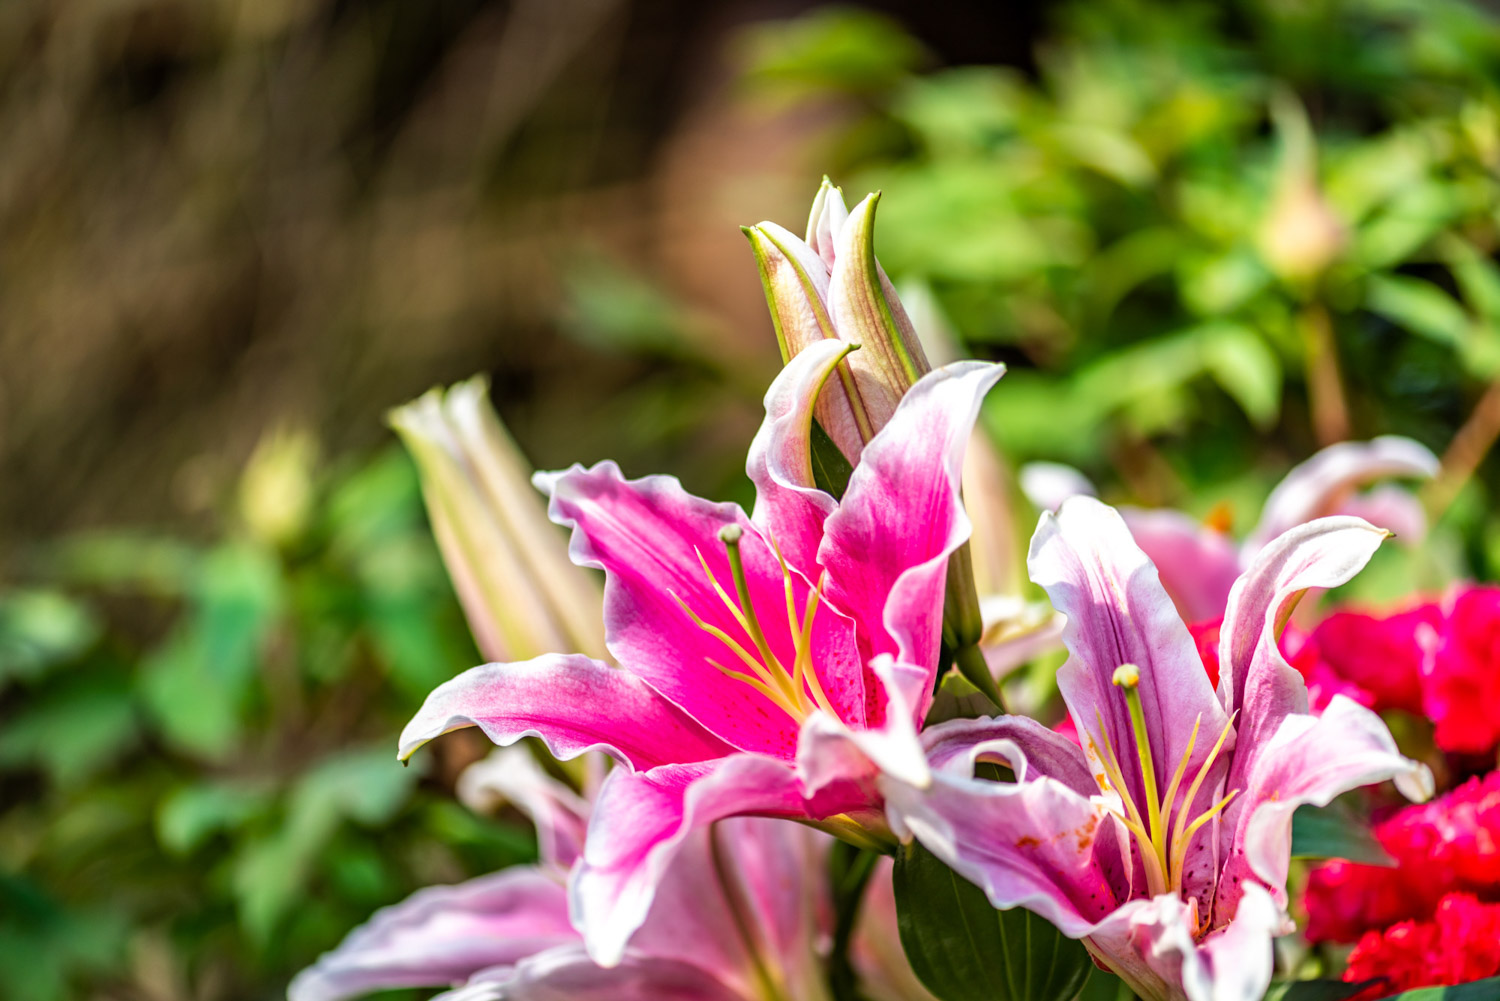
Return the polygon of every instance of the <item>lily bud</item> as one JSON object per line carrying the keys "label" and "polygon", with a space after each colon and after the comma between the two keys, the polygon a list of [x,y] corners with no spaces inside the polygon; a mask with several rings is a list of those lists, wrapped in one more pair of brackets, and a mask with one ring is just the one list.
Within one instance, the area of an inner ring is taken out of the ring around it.
{"label": "lily bud", "polygon": [[1347,243],[1346,228],[1325,199],[1317,181],[1317,154],[1314,136],[1302,107],[1290,95],[1279,95],[1273,106],[1273,114],[1283,147],[1269,210],[1257,236],[1261,255],[1273,272],[1286,281],[1300,285],[1315,280],[1334,262]]}
{"label": "lily bud", "polygon": [[416,461],[428,513],[447,568],[481,652],[490,661],[524,660],[550,652],[605,656],[602,628],[602,591],[590,573],[570,562],[564,537],[548,519],[544,499],[531,485],[531,468],[502,425],[489,400],[487,379],[476,377],[445,390],[435,388],[417,400],[391,411],[388,419]]}
{"label": "lily bud", "polygon": [[317,464],[318,444],[308,432],[279,429],[265,435],[257,445],[244,471],[239,486],[239,510],[245,525],[256,538],[272,545],[284,545],[296,539],[306,527],[311,513],[314,496],[314,470]]}
{"label": "lily bud", "polygon": [[865,443],[888,422],[903,394],[930,368],[912,324],[874,254],[874,221],[880,195],[870,194],[851,211],[846,209],[840,190],[825,178],[812,206],[804,240],[775,223],[765,222],[743,229],[755,252],[784,363],[814,341],[832,338],[862,346],[839,365],[837,382],[830,380],[816,407],[816,418],[851,464],[856,463]]}

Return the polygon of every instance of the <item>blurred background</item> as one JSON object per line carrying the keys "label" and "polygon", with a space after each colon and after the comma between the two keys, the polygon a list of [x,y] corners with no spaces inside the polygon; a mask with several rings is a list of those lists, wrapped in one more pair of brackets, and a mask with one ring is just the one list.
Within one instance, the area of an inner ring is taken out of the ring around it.
{"label": "blurred background", "polygon": [[1013,370],[987,404],[984,425],[1011,461],[1059,460],[1082,468],[1111,500],[1179,506],[1244,531],[1285,469],[1325,443],[1391,432],[1413,436],[1445,457],[1424,498],[1438,528],[1423,550],[1384,552],[1355,597],[1375,601],[1500,569],[1500,465],[1488,457],[1500,426],[1500,23],[1494,10],[1457,0],[1230,0],[1214,4],[1081,0],[1025,5],[632,0],[12,0],[0,6],[0,959],[7,1000],[231,1001],[279,997],[288,977],[378,907],[426,883],[456,880],[533,856],[527,825],[472,816],[449,795],[465,746],[447,741],[411,770],[394,766],[395,736],[428,689],[478,660],[430,538],[412,466],[384,424],[384,412],[434,385],[488,372],[499,412],[537,467],[616,457],[630,475],[671,471],[701,494],[744,500],[743,455],[779,357],[742,225],[770,218],[798,231],[824,172],[851,198],[883,189],[876,248],[919,324]]}

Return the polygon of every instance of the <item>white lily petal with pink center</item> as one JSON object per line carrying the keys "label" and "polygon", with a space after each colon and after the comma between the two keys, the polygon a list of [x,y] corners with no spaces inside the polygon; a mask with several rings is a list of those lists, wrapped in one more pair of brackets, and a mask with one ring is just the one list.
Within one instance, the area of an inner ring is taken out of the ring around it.
{"label": "white lily petal with pink center", "polygon": [[455,791],[460,801],[478,814],[493,814],[505,805],[513,806],[532,821],[536,829],[539,854],[543,865],[565,875],[581,853],[591,808],[587,802],[569,787],[546,773],[527,748],[513,746],[497,749],[485,758],[469,766],[460,774]]}
{"label": "white lily petal with pink center", "polygon": [[[1337,516],[1302,525],[1266,546],[1233,589],[1221,637],[1221,688],[1213,692],[1186,629],[1149,562],[1117,514],[1093,499],[1073,498],[1043,518],[1031,545],[1031,572],[1069,621],[1064,635],[1071,656],[1058,681],[1089,752],[1017,718],[951,721],[923,733],[934,780],[924,789],[881,776],[892,830],[916,838],[956,871],[982,887],[995,907],[1026,906],[1085,943],[1097,960],[1121,975],[1142,997],[1164,1001],[1255,1001],[1266,991],[1272,971],[1272,939],[1291,927],[1285,911],[1291,815],[1300,803],[1325,804],[1342,791],[1392,778],[1407,795],[1421,796],[1432,788],[1426,768],[1401,756],[1379,717],[1341,697],[1320,718],[1306,715],[1306,690],[1276,649],[1276,634],[1303,590],[1340,584],[1363,566],[1385,533],[1357,519]],[[1010,765],[1015,781],[986,781],[975,771],[986,760]]]}
{"label": "white lily petal with pink center", "polygon": [[428,887],[402,902],[377,912],[368,923],[352,932],[339,947],[299,974],[288,989],[288,1001],[340,1001],[385,988],[442,986],[465,981],[475,971],[493,965],[512,963],[557,945],[578,941],[567,919],[566,891],[558,878],[531,867],[516,867],[458,885]]}

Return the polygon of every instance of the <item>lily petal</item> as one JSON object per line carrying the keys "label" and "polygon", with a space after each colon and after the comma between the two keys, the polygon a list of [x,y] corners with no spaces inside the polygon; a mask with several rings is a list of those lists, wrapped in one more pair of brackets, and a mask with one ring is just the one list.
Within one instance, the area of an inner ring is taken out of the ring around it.
{"label": "lily petal", "polygon": [[1081,495],[1088,496],[1097,496],[1097,488],[1079,469],[1069,465],[1046,461],[1028,462],[1020,468],[1018,475],[1020,487],[1027,500],[1038,510],[1055,510],[1069,497]]}
{"label": "lily petal", "polygon": [[[1304,592],[1310,588],[1329,588],[1345,583],[1367,563],[1387,534],[1357,518],[1342,516],[1319,519],[1295,526],[1262,549],[1232,591],[1220,633],[1218,694],[1227,712],[1238,712],[1238,749],[1234,752],[1229,780],[1231,788],[1245,788],[1264,745],[1277,732],[1286,716],[1308,712],[1307,688],[1301,674],[1284,659],[1276,639]],[[1225,813],[1225,828],[1232,829],[1235,816],[1247,807],[1243,798]]]}
{"label": "lily petal", "polygon": [[824,975],[816,950],[832,926],[826,903],[826,849],[831,839],[801,824],[758,817],[735,817],[696,829],[685,841],[658,888],[645,923],[631,940],[627,953],[680,960],[710,971],[717,980],[752,998],[759,993],[757,967],[776,983],[783,998],[817,998]]}
{"label": "lily petal", "polygon": [[1082,751],[1066,737],[1028,717],[1009,715],[992,718],[950,720],[924,729],[922,739],[931,769],[964,777],[972,776],[979,761],[999,761],[1013,769],[1017,783],[1043,776],[1058,781],[1086,799],[1098,790]]}
{"label": "lily petal", "polygon": [[827,340],[811,344],[786,364],[765,395],[766,419],[750,445],[746,471],[757,491],[753,520],[773,538],[791,565],[804,568],[815,567],[818,548],[822,538],[824,521],[837,505],[833,497],[815,485],[811,459],[811,426],[815,403],[834,369],[852,347],[839,341]]}
{"label": "lily petal", "polygon": [[1120,512],[1137,543],[1156,567],[1163,586],[1176,604],[1184,620],[1192,624],[1222,617],[1231,590],[1241,571],[1239,551],[1228,536],[1178,511],[1162,509],[1122,508]]}
{"label": "lily petal", "polygon": [[1236,822],[1230,844],[1216,907],[1222,915],[1235,915],[1241,881],[1254,878],[1264,882],[1278,905],[1285,908],[1293,813],[1301,804],[1326,805],[1341,793],[1392,778],[1407,797],[1421,801],[1433,793],[1433,778],[1426,766],[1402,756],[1382,719],[1343,695],[1336,695],[1321,716],[1288,715],[1255,759]]}
{"label": "lily petal", "polygon": [[495,749],[485,758],[469,766],[459,776],[456,793],[461,802],[477,813],[490,814],[508,803],[524,813],[535,824],[539,853],[543,864],[557,872],[566,873],[581,853],[590,812],[590,805],[569,787],[546,773],[531,753],[522,746]]}
{"label": "lily petal", "polygon": [[1439,462],[1432,452],[1416,441],[1398,436],[1382,436],[1367,442],[1344,442],[1327,447],[1292,469],[1267,499],[1258,525],[1245,542],[1244,559],[1248,562],[1261,547],[1295,526],[1318,517],[1340,512],[1342,503],[1359,487],[1378,479],[1395,477],[1430,478],[1438,472]]}
{"label": "lily petal", "polygon": [[[782,566],[774,551],[736,504],[714,504],[688,494],[674,477],[652,476],[627,482],[614,462],[603,462],[589,469],[576,466],[562,473],[539,475],[537,483],[550,493],[552,519],[574,528],[570,551],[576,563],[605,570],[606,643],[617,662],[726,741],[743,750],[793,758],[799,722],[764,695],[724,672],[746,668],[727,644],[694,621],[694,617],[735,639],[747,652],[755,646],[714,586],[731,596],[737,593],[720,530],[734,524],[742,530],[740,550],[750,597],[773,655],[789,669],[795,662]],[[840,718],[859,723],[864,715],[863,665],[855,645],[853,623],[824,602],[813,617],[810,661]],[[805,609],[813,587],[796,566],[789,569],[795,607]]]}
{"label": "lily petal", "polygon": [[554,756],[566,760],[589,750],[603,750],[637,770],[672,762],[695,761],[721,757],[730,747],[698,725],[639,678],[583,656],[551,654],[521,663],[485,665],[473,668],[434,689],[400,736],[399,757],[404,760],[427,742],[451,730],[478,725],[493,742],[505,747],[528,735],[540,737]]}
{"label": "lily petal", "polygon": [[[1056,780],[1042,776],[1022,783],[992,782],[938,773],[925,791],[885,777],[881,781],[892,830],[905,841],[913,837],[956,872],[984,890],[991,903],[999,909],[1022,906],[1046,918],[1067,936],[1078,938],[1088,934],[1098,920],[1114,908],[1117,896],[1095,860],[1099,832],[1109,828],[1107,809]],[[1109,849],[1100,843],[1097,849],[1107,854]]]}
{"label": "lily petal", "polygon": [[1261,886],[1247,883],[1241,911],[1232,923],[1200,943],[1194,935],[1195,912],[1192,906],[1173,893],[1129,903],[1103,921],[1086,942],[1091,951],[1103,959],[1140,997],[1157,1001],[1260,1001],[1270,983],[1274,966],[1273,937],[1287,931],[1285,917]]}
{"label": "lily petal", "polygon": [[[948,556],[969,537],[969,525],[960,494],[962,465],[969,437],[984,396],[1004,372],[1004,366],[962,361],[930,373],[910,389],[889,422],[866,447],[837,511],[828,518],[818,560],[829,572],[828,598],[861,624],[860,646],[867,663],[880,654],[889,654],[899,662],[936,671]],[[914,708],[925,713],[929,695]]]}
{"label": "lily petal", "polygon": [[631,954],[615,967],[605,969],[592,961],[584,949],[576,946],[549,950],[514,965],[483,971],[464,987],[440,995],[432,1001],[750,1001],[744,995],[732,990],[700,967],[678,960]]}
{"label": "lily petal", "polygon": [[[1059,687],[1075,724],[1090,738],[1085,744],[1094,772],[1102,771],[1098,750],[1106,737],[1118,753],[1122,773],[1138,804],[1145,802],[1140,763],[1132,752],[1134,738],[1126,700],[1112,682],[1114,671],[1125,663],[1140,668],[1139,692],[1156,775],[1171,776],[1187,755],[1194,727],[1211,738],[1195,740],[1186,773],[1195,776],[1212,749],[1212,736],[1222,732],[1228,720],[1209,683],[1191,635],[1161,585],[1155,569],[1116,511],[1091,497],[1075,497],[1065,501],[1057,514],[1044,513],[1032,541],[1028,563],[1033,580],[1047,591],[1055,608],[1069,619],[1063,637],[1071,657],[1057,673]],[[1204,783],[1209,795],[1216,783]]]}
{"label": "lily petal", "polygon": [[693,831],[734,815],[753,814],[794,817],[807,814],[791,765],[768,757],[740,753],[715,762],[667,766],[640,773],[613,771],[599,792],[582,863],[575,869],[570,886],[570,904],[574,925],[582,932],[590,953],[600,965],[611,966],[621,962],[627,942],[646,919],[658,887]]}
{"label": "lily petal", "polygon": [[1386,484],[1349,498],[1340,505],[1337,513],[1359,517],[1390,532],[1399,543],[1410,546],[1420,544],[1427,534],[1427,512],[1418,496],[1406,488],[1392,484]]}
{"label": "lily petal", "polygon": [[565,943],[576,943],[579,937],[568,922],[566,892],[560,882],[532,867],[516,867],[458,885],[427,887],[402,902],[378,911],[369,922],[351,932],[345,941],[295,978],[288,990],[289,1001],[340,1001],[378,990],[411,987],[443,986],[459,982],[487,967],[518,962],[528,956]]}

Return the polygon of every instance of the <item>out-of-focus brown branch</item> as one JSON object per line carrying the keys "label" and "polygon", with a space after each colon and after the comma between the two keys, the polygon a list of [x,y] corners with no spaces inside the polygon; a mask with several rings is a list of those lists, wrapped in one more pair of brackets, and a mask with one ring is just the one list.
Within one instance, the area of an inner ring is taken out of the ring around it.
{"label": "out-of-focus brown branch", "polygon": [[1500,379],[1490,385],[1466,421],[1459,429],[1442,458],[1440,472],[1423,492],[1423,499],[1430,516],[1435,520],[1444,513],[1471,478],[1500,435]]}
{"label": "out-of-focus brown branch", "polygon": [[1350,432],[1350,424],[1330,318],[1325,307],[1315,302],[1306,306],[1301,318],[1306,347],[1306,359],[1309,397],[1314,432],[1320,445],[1326,446],[1348,439]]}

